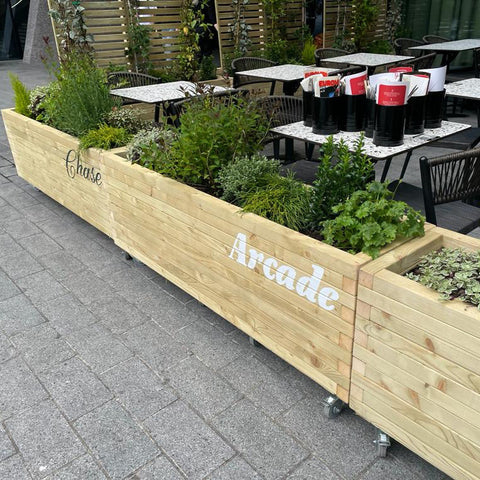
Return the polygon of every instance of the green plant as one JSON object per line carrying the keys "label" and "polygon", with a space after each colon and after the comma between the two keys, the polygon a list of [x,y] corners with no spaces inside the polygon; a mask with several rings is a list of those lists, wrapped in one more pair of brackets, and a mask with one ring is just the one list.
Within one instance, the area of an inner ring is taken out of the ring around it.
{"label": "green plant", "polygon": [[242,205],[243,211],[257,214],[294,230],[302,230],[305,226],[305,218],[309,208],[309,190],[303,182],[296,180],[291,172],[288,176],[284,177],[277,174],[271,174],[265,178],[265,184],[260,188],[248,191],[243,194]]}
{"label": "green plant", "polygon": [[148,26],[140,22],[138,11],[139,4],[138,0],[128,0],[128,7],[129,12],[127,30],[128,42],[127,55],[135,71],[138,72],[146,73],[152,68],[152,64],[149,58],[151,42],[150,38],[151,30]]}
{"label": "green plant", "polygon": [[29,96],[30,100],[28,108],[31,113],[31,117],[39,121],[43,121],[44,115],[44,102],[49,93],[53,87],[54,83],[50,83],[50,84],[42,86],[38,86],[31,90]]}
{"label": "green plant", "polygon": [[234,59],[243,56],[247,53],[248,49],[251,44],[251,40],[249,38],[249,32],[251,28],[247,23],[245,19],[245,11],[249,4],[249,0],[232,0],[233,18],[233,22],[228,25],[228,31],[231,33],[234,47]]}
{"label": "green plant", "polygon": [[28,117],[32,116],[31,110],[29,109],[30,99],[30,92],[26,87],[20,80],[16,74],[9,72],[9,76],[14,95],[15,111],[18,113]]}
{"label": "green plant", "polygon": [[204,56],[200,62],[199,73],[199,80],[203,81],[207,80],[216,79],[216,67],[213,60],[213,56]]}
{"label": "green plant", "polygon": [[119,106],[119,101],[113,99],[109,92],[104,71],[96,67],[93,61],[87,54],[71,54],[69,58],[62,63],[57,82],[59,87],[53,89],[44,101],[45,116],[49,124],[62,131],[80,137],[88,131],[96,128],[102,123],[105,114],[115,106]]}
{"label": "green plant", "polygon": [[114,108],[103,116],[103,122],[112,127],[125,129],[130,134],[135,134],[151,125],[152,123],[141,119],[138,113],[134,110],[130,108]]}
{"label": "green plant", "polygon": [[323,226],[323,236],[325,242],[353,253],[363,252],[374,258],[378,256],[382,247],[390,243],[399,236],[407,238],[424,235],[424,217],[403,202],[393,200],[393,193],[388,190],[387,183],[371,182],[364,190],[355,192],[344,202],[334,207],[333,212],[338,215],[335,219],[324,221]]}
{"label": "green plant", "polygon": [[480,309],[480,251],[470,251],[459,248],[443,248],[437,251],[431,252],[421,258],[419,264],[411,271],[406,274],[407,277],[420,283],[440,293],[442,300],[449,300],[458,299],[476,306]]}
{"label": "green plant", "polygon": [[394,50],[392,46],[387,40],[382,39],[378,39],[372,42],[371,42],[366,46],[365,51],[369,52],[370,53],[391,54],[395,51]]}
{"label": "green plant", "polygon": [[365,48],[368,42],[368,35],[374,26],[378,18],[379,11],[376,2],[372,2],[371,0],[352,0],[352,29],[354,46],[356,51],[364,51]]}
{"label": "green plant", "polygon": [[79,144],[80,150],[85,150],[89,148],[95,148],[107,150],[118,147],[125,146],[130,141],[131,136],[125,129],[112,127],[104,124],[95,129],[90,130],[80,138],[80,142]]}
{"label": "green plant", "polygon": [[301,60],[302,64],[306,65],[310,65],[315,64],[315,58],[314,53],[316,49],[315,43],[314,42],[313,37],[309,36],[305,38],[301,55]]}
{"label": "green plant", "polygon": [[221,198],[231,203],[239,205],[241,202],[245,193],[259,188],[266,184],[266,177],[280,172],[280,161],[271,159],[259,154],[255,154],[251,156],[246,156],[237,158],[232,162],[223,165],[218,175],[218,182],[223,193]]}
{"label": "green plant", "polygon": [[309,215],[309,228],[313,231],[321,229],[322,222],[335,216],[332,210],[334,206],[348,199],[355,191],[364,189],[367,184],[374,178],[374,166],[371,160],[363,151],[364,139],[363,134],[356,143],[354,151],[350,152],[346,144],[342,141],[335,143],[331,135],[323,146],[319,164],[312,190],[312,203]]}

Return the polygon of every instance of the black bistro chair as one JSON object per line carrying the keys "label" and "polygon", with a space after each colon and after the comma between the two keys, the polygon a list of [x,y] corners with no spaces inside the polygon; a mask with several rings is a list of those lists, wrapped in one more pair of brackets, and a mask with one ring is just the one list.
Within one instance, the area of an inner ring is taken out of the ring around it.
{"label": "black bistro chair", "polygon": [[[126,88],[158,84],[162,83],[162,79],[149,75],[140,73],[124,71],[114,72],[107,75],[107,83],[110,89]],[[122,104],[124,105],[136,103],[141,103],[137,101],[128,99],[122,99]]]}
{"label": "black bistro chair", "polygon": [[398,55],[414,56],[417,57],[422,56],[423,51],[419,49],[411,50],[411,47],[414,47],[424,45],[424,42],[419,40],[403,37],[394,39],[394,45],[395,53]]}
{"label": "black bistro chair", "polygon": [[244,75],[239,75],[238,72],[249,70],[252,70],[269,67],[277,65],[277,63],[264,58],[254,57],[240,57],[232,61],[231,66],[233,74],[233,87],[236,88],[254,84],[270,84],[270,95],[273,95],[275,88],[276,80],[257,78]]}
{"label": "black bistro chair", "polygon": [[422,183],[422,189],[406,183],[400,183],[395,194],[395,199],[405,201],[414,208],[424,212],[427,221],[442,227],[462,233],[467,233],[480,225],[480,208],[468,203],[476,204],[480,197],[480,148],[470,150],[429,159],[425,157],[420,157],[420,168]]}
{"label": "black bistro chair", "polygon": [[341,68],[341,66],[348,66],[348,64],[344,64],[332,63],[328,62],[328,58],[333,58],[335,57],[348,55],[350,52],[342,49],[334,48],[322,48],[316,49],[314,53],[315,61],[317,67],[334,68]]}

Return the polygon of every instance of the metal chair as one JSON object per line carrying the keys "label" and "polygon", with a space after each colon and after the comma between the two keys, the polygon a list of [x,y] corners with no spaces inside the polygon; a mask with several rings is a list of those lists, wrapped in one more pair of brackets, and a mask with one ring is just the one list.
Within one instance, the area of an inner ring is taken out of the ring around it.
{"label": "metal chair", "polygon": [[240,57],[232,61],[231,66],[233,74],[233,87],[236,88],[247,85],[267,83],[271,84],[270,91],[270,95],[273,95],[275,88],[276,81],[275,80],[250,77],[246,75],[239,75],[237,72],[269,67],[277,65],[277,63],[263,58],[255,57]]}
{"label": "metal chair", "polygon": [[332,63],[328,62],[326,59],[335,57],[348,55],[350,52],[342,49],[334,48],[320,48],[315,50],[314,54],[316,66],[318,67],[335,68],[341,68],[341,66],[348,66],[348,64],[344,64]]}
{"label": "metal chair", "polygon": [[422,182],[422,188],[404,183],[400,183],[395,193],[395,199],[405,201],[415,208],[422,211],[426,216],[427,221],[442,227],[462,233],[467,233],[480,225],[480,208],[464,202],[474,203],[480,196],[480,148],[429,159],[425,157],[420,157],[420,170]]}
{"label": "metal chair", "polygon": [[437,55],[435,52],[433,52],[426,55],[421,56],[414,59],[408,60],[398,65],[401,66],[408,66],[412,67],[414,71],[418,71],[420,69],[427,69],[432,68],[434,62]]}
{"label": "metal chair", "polygon": [[408,38],[401,37],[394,40],[394,47],[396,55],[404,55],[413,56],[417,57],[422,56],[423,50],[410,50],[411,47],[424,45],[424,42],[419,40]]}
{"label": "metal chair", "polygon": [[424,43],[429,44],[440,43],[450,41],[450,39],[442,36],[429,34],[424,36],[423,37],[422,39]]}
{"label": "metal chair", "polygon": [[478,48],[473,51],[473,60],[474,70],[474,74],[476,78],[480,78],[480,48]]}
{"label": "metal chair", "polygon": [[[121,71],[119,72],[113,72],[107,75],[107,84],[111,89],[135,87],[142,86],[159,84],[162,83],[162,79],[145,74],[125,71]],[[128,99],[122,99],[122,105],[141,103],[137,101]]]}

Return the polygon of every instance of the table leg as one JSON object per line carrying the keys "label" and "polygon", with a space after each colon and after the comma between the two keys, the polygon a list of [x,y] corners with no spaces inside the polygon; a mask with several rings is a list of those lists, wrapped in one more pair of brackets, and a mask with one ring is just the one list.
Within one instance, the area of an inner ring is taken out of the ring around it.
{"label": "table leg", "polygon": [[293,96],[300,85],[300,80],[294,80],[296,81],[284,82],[283,83],[283,91],[284,95]]}
{"label": "table leg", "polygon": [[400,180],[402,180],[403,179],[407,168],[411,157],[412,155],[412,151],[409,151],[406,156],[401,172],[399,179]]}
{"label": "table leg", "polygon": [[390,166],[392,158],[393,157],[388,157],[387,159],[386,157],[385,163],[381,176],[381,180],[380,180],[382,183],[385,182]]}
{"label": "table leg", "polygon": [[159,116],[160,106],[157,102],[155,105],[154,121],[157,123],[159,122]]}

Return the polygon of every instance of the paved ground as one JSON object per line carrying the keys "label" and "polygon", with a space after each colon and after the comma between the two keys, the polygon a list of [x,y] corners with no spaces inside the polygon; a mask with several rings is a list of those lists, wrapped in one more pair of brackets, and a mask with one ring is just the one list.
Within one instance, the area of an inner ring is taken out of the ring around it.
{"label": "paved ground", "polygon": [[[320,402],[327,392],[267,350],[250,346],[248,337],[139,262],[128,262],[111,240],[17,177],[2,124],[0,129],[0,480],[34,479],[65,480],[121,479],[300,480],[443,480],[449,478],[397,443],[385,459],[377,458],[372,442],[376,430],[349,410],[334,420],[324,419]],[[29,87],[46,81],[46,74],[17,62],[0,63],[0,107],[12,106],[6,70],[16,71]]]}

